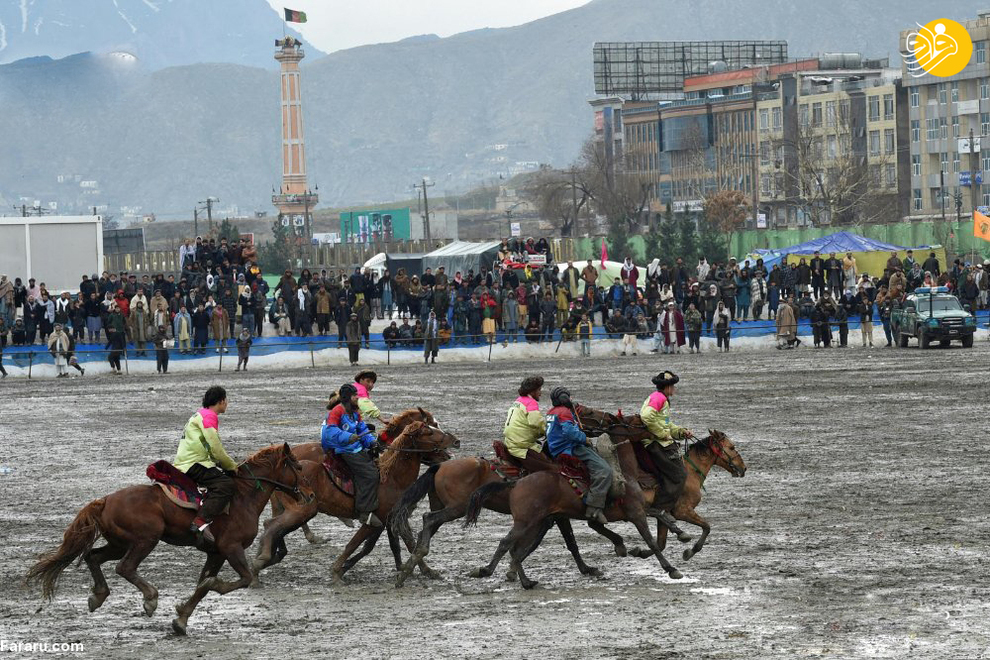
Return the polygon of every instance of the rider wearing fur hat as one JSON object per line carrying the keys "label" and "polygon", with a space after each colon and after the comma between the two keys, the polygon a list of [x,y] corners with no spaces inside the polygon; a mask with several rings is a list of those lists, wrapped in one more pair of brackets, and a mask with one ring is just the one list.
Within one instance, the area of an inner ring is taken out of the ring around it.
{"label": "rider wearing fur hat", "polygon": [[355,487],[355,508],[358,520],[363,524],[382,528],[382,522],[374,513],[379,506],[378,497],[379,472],[368,451],[375,443],[375,438],[362,419],[358,406],[358,391],[354,385],[348,383],[341,386],[338,393],[340,403],[333,407],[323,425],[321,436],[321,443],[324,451],[333,450],[337,456],[347,464],[353,476]]}
{"label": "rider wearing fur hat", "polygon": [[541,395],[544,378],[537,376],[531,376],[524,379],[518,390],[519,397],[510,407],[503,431],[504,446],[526,472],[535,472],[549,469],[553,466],[552,461],[540,452],[540,440],[546,433],[546,418],[539,412],[539,399]]}
{"label": "rider wearing fur hat", "polygon": [[368,370],[364,370],[357,374],[355,378],[354,385],[358,395],[358,408],[363,418],[370,420],[378,420],[385,424],[390,423],[391,418],[385,414],[384,416],[369,396],[377,381],[377,375],[374,371]]}
{"label": "rider wearing fur hat", "polygon": [[670,421],[670,400],[676,391],[676,385],[679,381],[679,377],[671,371],[665,371],[651,379],[657,389],[645,401],[640,412],[641,418],[652,436],[642,441],[659,473],[660,481],[652,508],[647,513],[659,518],[680,537],[683,533],[675,528],[674,518],[666,511],[675,505],[683,489],[686,476],[677,441],[694,437],[692,431],[677,426]]}
{"label": "rider wearing fur hat", "polygon": [[586,435],[579,426],[569,392],[565,387],[556,387],[551,393],[552,406],[547,415],[547,441],[550,454],[555,458],[562,454],[571,455],[580,460],[587,466],[591,479],[590,487],[584,498],[587,518],[604,524],[608,522],[604,514],[608,492],[612,481],[612,470],[610,464],[590,447]]}

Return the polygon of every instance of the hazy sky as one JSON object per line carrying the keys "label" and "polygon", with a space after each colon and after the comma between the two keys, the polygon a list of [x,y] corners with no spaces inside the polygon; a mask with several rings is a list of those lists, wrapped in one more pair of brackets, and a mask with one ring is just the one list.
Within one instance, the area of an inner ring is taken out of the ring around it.
{"label": "hazy sky", "polygon": [[517,25],[586,4],[589,0],[362,0],[347,2],[343,0],[268,0],[272,7],[281,13],[283,7],[307,12],[307,23],[293,26],[316,47],[326,52],[367,44],[396,41],[410,36],[433,33],[443,37],[470,30],[488,27],[503,27]]}

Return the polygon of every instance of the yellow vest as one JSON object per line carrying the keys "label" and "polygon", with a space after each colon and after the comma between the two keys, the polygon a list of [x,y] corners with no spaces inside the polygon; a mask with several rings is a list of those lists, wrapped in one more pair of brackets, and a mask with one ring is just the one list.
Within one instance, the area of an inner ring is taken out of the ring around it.
{"label": "yellow vest", "polygon": [[543,414],[537,409],[528,411],[524,404],[518,400],[510,406],[503,431],[504,443],[510,454],[521,459],[525,457],[528,450],[539,451],[541,446],[539,440],[546,434],[546,420]]}

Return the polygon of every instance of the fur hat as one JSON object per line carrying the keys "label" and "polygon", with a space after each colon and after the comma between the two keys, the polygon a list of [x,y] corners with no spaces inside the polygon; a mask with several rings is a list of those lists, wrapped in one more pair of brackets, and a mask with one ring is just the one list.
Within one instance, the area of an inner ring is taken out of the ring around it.
{"label": "fur hat", "polygon": [[357,394],[357,389],[351,383],[346,383],[339,388],[338,392],[341,402],[350,401],[351,397]]}
{"label": "fur hat", "polygon": [[522,382],[518,390],[519,396],[527,396],[543,386],[544,382],[543,377],[537,376],[531,376],[525,378]]}
{"label": "fur hat", "polygon": [[664,371],[653,378],[652,383],[656,386],[658,391],[668,386],[674,385],[679,382],[679,377],[671,371]]}
{"label": "fur hat", "polygon": [[354,381],[357,382],[365,378],[370,378],[373,382],[377,382],[377,375],[375,371],[369,370],[365,370],[360,372],[355,376]]}
{"label": "fur hat", "polygon": [[571,405],[570,393],[568,389],[564,387],[555,387],[551,393],[551,402],[553,406],[565,406],[570,407]]}

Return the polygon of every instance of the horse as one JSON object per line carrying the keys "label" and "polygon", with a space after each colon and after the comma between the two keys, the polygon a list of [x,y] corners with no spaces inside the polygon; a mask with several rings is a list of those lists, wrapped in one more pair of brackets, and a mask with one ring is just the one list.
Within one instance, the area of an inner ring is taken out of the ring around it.
{"label": "horse", "polygon": [[[384,519],[409,485],[416,480],[422,462],[443,461],[448,458],[447,449],[460,447],[460,442],[456,437],[420,421],[412,421],[392,443],[383,449],[383,456],[379,462],[380,480],[378,517]],[[312,502],[289,505],[267,525],[252,567],[255,576],[264,568],[281,560],[273,552],[284,536],[321,512],[332,516],[350,518],[355,516],[353,496],[347,495],[330,478],[320,462],[302,461],[302,476],[308,479],[315,492],[315,498]],[[365,525],[356,532],[332,567],[334,583],[341,582],[344,574],[371,551],[384,529]],[[397,570],[401,565],[401,559],[398,555],[397,540],[391,539]],[[432,577],[438,576],[421,561],[420,570]],[[404,538],[410,551],[414,548],[411,535]],[[353,557],[349,557],[362,542],[366,546]]]}
{"label": "horse", "polygon": [[[684,466],[687,475],[682,493],[675,504],[670,510],[675,519],[694,524],[702,529],[701,535],[692,547],[685,549],[682,555],[685,562],[701,551],[711,530],[710,526],[706,520],[695,511],[701,500],[704,483],[712,467],[717,465],[727,471],[733,477],[744,477],[747,468],[744,461],[731,440],[722,432],[710,429],[707,437],[696,441],[687,447],[683,458]],[[668,528],[659,524],[657,532],[657,543],[661,551],[666,547]],[[649,558],[652,554],[643,549],[633,548],[628,552],[632,557]]]}
{"label": "horse", "polygon": [[[41,583],[43,596],[50,601],[54,597],[60,575],[79,556],[88,566],[95,583],[87,603],[91,612],[102,606],[111,592],[101,568],[106,561],[119,560],[115,571],[142,592],[144,613],[150,618],[158,607],[158,590],[138,574],[137,567],[161,541],[178,546],[195,546],[198,536],[189,529],[197,511],[180,507],[170,501],[161,488],[153,484],[129,486],[86,505],[67,528],[61,546],[43,556],[27,573],[27,581]],[[261,449],[239,465],[235,474],[235,492],[227,513],[218,517],[210,526],[216,543],[209,547],[196,546],[208,554],[195,591],[187,601],[176,606],[177,617],[171,623],[177,634],[186,634],[188,619],[198,604],[211,591],[224,594],[250,585],[252,574],[245,553],[257,534],[259,519],[273,491],[280,490],[304,501],[312,493],[305,487],[299,464],[286,443]],[[216,577],[226,561],[237,572],[239,580],[223,581]],[[93,545],[102,534],[107,543],[94,549]]]}
{"label": "horse", "polygon": [[[437,509],[425,514],[415,551],[399,571],[395,585],[400,588],[411,574],[416,562],[423,560],[429,552],[431,539],[443,524],[463,517],[467,511],[471,495],[479,489],[487,489],[484,507],[503,514],[510,514],[508,489],[512,485],[491,469],[491,463],[485,459],[472,457],[449,461],[427,471],[407,491],[390,516],[389,526],[404,538],[412,535],[408,519],[418,502],[429,493],[432,508]],[[640,422],[639,426],[614,415],[579,405],[574,408],[579,420],[589,435],[608,433],[619,440],[630,437],[640,438],[650,434]],[[587,565],[581,557],[569,518],[557,518],[556,523],[581,573],[590,576],[600,576],[600,570]],[[617,556],[623,557],[628,554],[622,537],[596,521],[587,521],[591,528],[612,542]]]}
{"label": "horse", "polygon": [[[431,426],[437,426],[437,422],[431,413],[419,407],[407,410],[393,417],[382,433],[383,436],[392,439],[397,438],[405,427],[413,421],[421,421]],[[320,442],[301,443],[293,447],[293,455],[300,461],[312,461],[320,463],[324,460],[324,451]],[[285,509],[282,502],[283,496],[276,492],[271,499],[272,517],[277,517]],[[324,542],[311,531],[306,522],[301,527],[307,541],[313,545]],[[328,410],[332,409],[339,401],[339,396],[335,392],[330,398],[328,405]],[[340,521],[352,528],[356,525],[353,520],[345,518]],[[288,553],[283,541],[276,553]],[[391,546],[397,551],[397,546],[389,531],[389,538]],[[265,522],[265,530],[270,523],[270,519]]]}
{"label": "horse", "polygon": [[[516,483],[509,496],[510,507],[514,522],[512,530],[500,543],[490,563],[472,572],[472,577],[486,577],[492,574],[505,552],[510,552],[512,566],[524,588],[531,589],[538,583],[527,578],[522,568],[522,562],[541,542],[543,537],[555,520],[563,516],[574,518],[583,517],[583,502],[565,478],[553,473],[533,473]],[[655,488],[643,490],[639,485],[639,466],[630,441],[624,440],[615,443],[622,472],[627,478],[626,491],[621,501],[610,503],[605,513],[609,520],[626,520],[633,523],[649,547],[649,551],[642,551],[636,554],[643,558],[655,556],[670,578],[679,580],[684,576],[663,557],[660,540],[666,541],[666,527],[659,526],[656,541],[650,533],[645,511],[655,497]],[[722,460],[728,465],[730,450],[735,470],[740,476],[745,473],[745,465],[726,435],[712,430],[707,438],[694,443],[694,453],[700,457],[702,447],[720,452],[726,457]],[[464,525],[475,524],[489,492],[480,489],[472,495]],[[696,553],[705,542],[702,538],[689,555],[686,551],[686,559]],[[685,510],[692,509],[700,499],[700,494],[697,501],[685,500]],[[700,493],[700,481],[697,489]]]}

